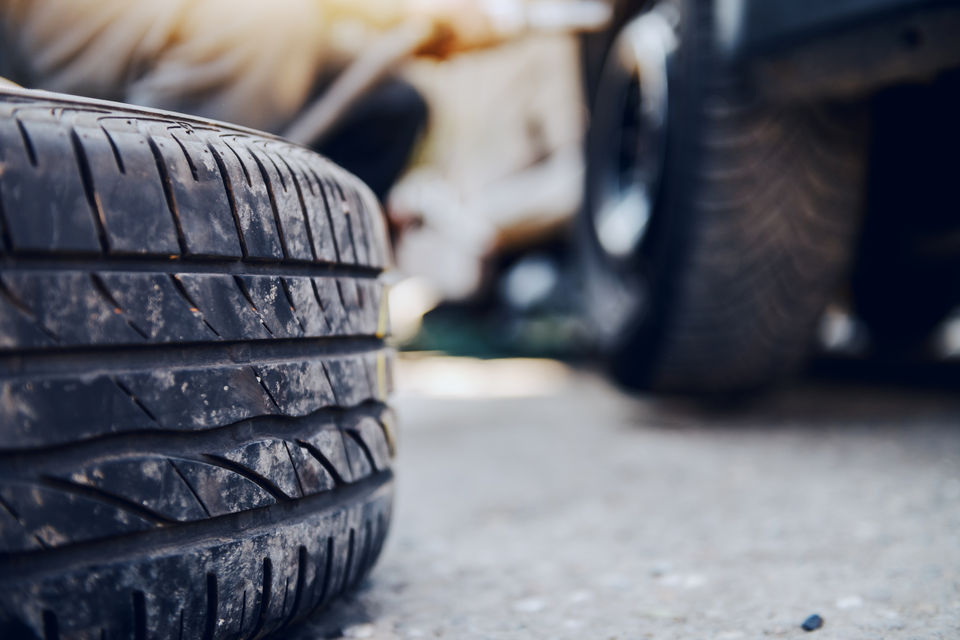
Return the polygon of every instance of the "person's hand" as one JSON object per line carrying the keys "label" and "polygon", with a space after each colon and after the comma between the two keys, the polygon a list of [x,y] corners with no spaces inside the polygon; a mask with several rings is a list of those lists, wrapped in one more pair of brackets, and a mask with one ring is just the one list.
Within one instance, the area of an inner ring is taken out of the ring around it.
{"label": "person's hand", "polygon": [[407,15],[413,19],[423,19],[433,29],[433,37],[417,52],[422,55],[445,57],[458,52],[497,45],[531,31],[561,33],[598,31],[607,27],[612,16],[612,4],[607,0],[407,0]]}
{"label": "person's hand", "polygon": [[419,18],[430,22],[434,30],[434,37],[419,50],[417,54],[435,57],[446,57],[455,53],[497,45],[522,33],[526,26],[526,0],[408,0],[410,18]]}

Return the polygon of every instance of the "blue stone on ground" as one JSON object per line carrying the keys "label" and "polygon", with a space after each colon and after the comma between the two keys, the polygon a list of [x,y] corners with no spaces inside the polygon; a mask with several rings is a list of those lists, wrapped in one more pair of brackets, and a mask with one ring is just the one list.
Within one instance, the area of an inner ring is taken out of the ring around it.
{"label": "blue stone on ground", "polygon": [[813,614],[804,621],[801,626],[803,630],[808,632],[816,630],[822,627],[824,622],[821,616],[817,614]]}

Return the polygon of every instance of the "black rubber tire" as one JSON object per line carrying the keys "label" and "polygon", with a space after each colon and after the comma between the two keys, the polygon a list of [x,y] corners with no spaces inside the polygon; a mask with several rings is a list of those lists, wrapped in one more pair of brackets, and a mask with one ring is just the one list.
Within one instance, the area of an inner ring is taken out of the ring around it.
{"label": "black rubber tire", "polygon": [[310,151],[265,134],[185,116],[39,92],[0,91],[0,207],[2,234],[0,285],[0,638],[257,638],[306,616],[361,579],[377,559],[387,531],[392,505],[392,422],[384,401],[390,389],[390,353],[383,344],[386,316],[378,275],[390,259],[385,225],[374,196],[357,179]]}
{"label": "black rubber tire", "polygon": [[[678,0],[679,42],[671,75],[665,167],[642,251],[625,275],[604,256],[591,228],[589,204],[581,233],[586,259],[585,306],[615,376],[628,386],[689,393],[722,393],[750,391],[797,371],[814,344],[818,320],[847,270],[859,219],[866,137],[866,119],[861,105],[775,104],[761,99],[746,73],[724,58],[714,41],[713,3],[696,0]],[[591,139],[589,154],[610,153]],[[595,122],[609,114],[594,114]]]}

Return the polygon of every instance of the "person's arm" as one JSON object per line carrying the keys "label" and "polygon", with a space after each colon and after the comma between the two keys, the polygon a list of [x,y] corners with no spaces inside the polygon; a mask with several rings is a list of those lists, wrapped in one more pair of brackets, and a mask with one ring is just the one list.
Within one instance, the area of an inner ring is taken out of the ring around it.
{"label": "person's arm", "polygon": [[125,94],[124,85],[139,64],[156,56],[168,40],[189,0],[170,0],[163,2],[133,2],[129,0],[0,0],[0,21],[2,25],[3,52],[13,80],[24,86],[122,100]]}
{"label": "person's arm", "polygon": [[504,41],[519,34],[526,25],[528,0],[318,0],[327,16],[333,20],[354,20],[383,29],[390,28],[404,22],[422,21],[434,29],[435,37],[422,48],[420,54],[438,57],[443,57],[464,51],[490,46]]}

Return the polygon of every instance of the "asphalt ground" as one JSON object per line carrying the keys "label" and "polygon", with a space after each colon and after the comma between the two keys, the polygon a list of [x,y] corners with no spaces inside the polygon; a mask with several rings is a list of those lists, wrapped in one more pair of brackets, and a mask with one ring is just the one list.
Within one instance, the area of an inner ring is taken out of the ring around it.
{"label": "asphalt ground", "polygon": [[[568,638],[572,639],[683,638],[845,638],[960,638],[960,393],[852,381],[809,380],[737,406],[707,407],[677,400],[625,395],[600,377],[548,361],[480,361],[432,358],[402,359],[395,402],[401,426],[397,505],[392,533],[381,561],[363,587],[292,633],[293,638]],[[813,613],[822,616],[823,628],[805,633],[800,624]]]}

